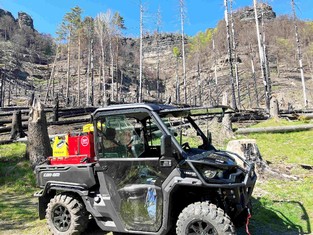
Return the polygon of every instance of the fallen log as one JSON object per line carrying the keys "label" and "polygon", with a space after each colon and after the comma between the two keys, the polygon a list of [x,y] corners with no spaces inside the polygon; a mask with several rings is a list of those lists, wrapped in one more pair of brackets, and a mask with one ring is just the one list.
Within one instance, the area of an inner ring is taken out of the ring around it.
{"label": "fallen log", "polygon": [[[90,122],[90,118],[80,118],[82,119],[77,119],[65,120],[54,122],[53,121],[46,123],[49,125],[47,126],[54,125],[66,125],[78,123],[88,123]],[[11,132],[12,126],[8,126],[6,127],[1,127],[0,129],[0,133],[2,133]],[[23,129],[27,129],[28,127],[28,123],[25,123],[22,125]]]}
{"label": "fallen log", "polygon": [[[0,129],[0,133],[4,133],[9,132],[7,133],[11,132],[12,126],[11,125],[6,127],[1,127]],[[26,124],[22,124],[23,129],[27,129],[28,128],[28,124],[24,123]]]}
{"label": "fallen log", "polygon": [[4,145],[9,144],[15,142],[12,140],[0,140],[0,145]]}
{"label": "fallen log", "polygon": [[[15,111],[5,112],[1,112],[0,110],[0,117],[12,116],[14,112]],[[21,111],[22,115],[28,115],[29,114],[29,110],[25,110]]]}
{"label": "fallen log", "polygon": [[282,133],[291,132],[304,131],[308,130],[313,129],[313,124],[308,124],[306,125],[287,126],[270,127],[252,128],[241,128],[237,129],[236,134],[243,134],[260,133]]}
{"label": "fallen log", "polygon": [[[1,120],[0,121],[0,125],[3,125],[12,123],[13,114],[11,119]],[[24,122],[28,121],[28,118],[27,117],[23,117],[21,120]]]}
{"label": "fallen log", "polygon": [[79,123],[90,122],[90,118],[80,118],[82,119],[77,119],[63,120],[55,122],[51,121],[52,122],[48,122],[48,125],[63,125],[72,124]]}

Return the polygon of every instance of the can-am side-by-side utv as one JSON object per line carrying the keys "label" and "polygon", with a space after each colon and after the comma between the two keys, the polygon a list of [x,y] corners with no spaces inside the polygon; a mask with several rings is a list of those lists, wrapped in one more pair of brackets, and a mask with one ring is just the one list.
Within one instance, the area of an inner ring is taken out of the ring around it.
{"label": "can-am side-by-side utv", "polygon": [[206,108],[180,108],[167,105],[145,104],[133,104],[129,105],[114,105],[98,109],[92,115],[93,128],[87,133],[83,133],[75,137],[70,136],[56,147],[67,144],[70,152],[63,156],[48,157],[48,161],[36,167],[37,184],[42,190],[35,194],[39,199],[39,219],[46,218],[50,232],[54,234],[79,234],[85,230],[88,222],[92,218],[103,231],[110,231],[114,233],[143,234],[176,234],[180,235],[197,234],[235,234],[235,223],[245,223],[249,209],[251,195],[257,178],[254,171],[254,166],[236,154],[218,150],[213,147],[208,133],[204,133],[197,124],[213,110]]}

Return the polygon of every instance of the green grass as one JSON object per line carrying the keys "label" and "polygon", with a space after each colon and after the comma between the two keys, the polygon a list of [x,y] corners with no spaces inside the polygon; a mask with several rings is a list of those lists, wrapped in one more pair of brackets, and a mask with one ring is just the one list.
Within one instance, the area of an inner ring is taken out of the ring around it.
{"label": "green grass", "polygon": [[313,130],[309,131],[298,132],[284,133],[269,133],[251,134],[247,137],[257,140],[257,144],[259,148],[264,159],[276,163],[282,163],[293,164],[300,163],[313,165]]}
{"label": "green grass", "polygon": [[302,125],[312,123],[308,120],[305,120],[291,121],[284,119],[270,119],[252,126],[252,128],[266,127],[279,126],[287,126],[298,125]]}
{"label": "green grass", "polygon": [[32,195],[36,189],[35,178],[33,171],[32,171],[30,163],[24,159],[26,147],[24,144],[14,143],[15,144],[4,145],[0,145],[0,234],[4,231],[8,234],[11,229],[15,229],[21,225],[37,220],[37,207],[34,199]]}
{"label": "green grass", "polygon": [[[313,171],[301,169],[300,164],[304,164],[313,165],[313,130],[308,131],[268,134],[264,133],[247,135],[241,138],[256,139],[259,149],[264,160],[269,162],[271,168],[282,174],[292,174],[299,177],[299,180],[277,179],[273,178],[259,179],[255,188],[254,211],[254,215],[251,224],[251,228],[252,234],[312,234],[313,208],[312,200],[313,196]],[[308,121],[298,121],[292,122],[284,120],[274,120],[272,119],[254,126],[255,127],[281,126],[306,124]],[[289,173],[286,167],[289,167]]]}
{"label": "green grass", "polygon": [[4,145],[0,145],[0,161],[2,162],[7,160],[10,161],[16,161],[21,159],[24,157],[26,149],[26,145],[21,143],[14,143],[12,144]]}
{"label": "green grass", "polygon": [[4,145],[0,145],[0,182],[1,192],[5,192],[9,193],[14,192],[22,194],[22,193],[26,193],[32,191],[35,187],[35,179],[33,171],[31,169],[30,162],[24,159],[26,149],[26,145],[19,143],[13,143],[15,144]]}
{"label": "green grass", "polygon": [[[306,131],[295,132],[281,133],[255,133],[243,136],[239,136],[238,138],[245,138],[256,139],[259,148],[263,158],[268,161],[272,163],[280,164],[297,164],[301,163],[304,164],[313,165],[313,140],[313,130]],[[267,127],[299,125],[308,124],[308,121],[290,121],[283,119],[272,119],[259,123],[250,128]]]}

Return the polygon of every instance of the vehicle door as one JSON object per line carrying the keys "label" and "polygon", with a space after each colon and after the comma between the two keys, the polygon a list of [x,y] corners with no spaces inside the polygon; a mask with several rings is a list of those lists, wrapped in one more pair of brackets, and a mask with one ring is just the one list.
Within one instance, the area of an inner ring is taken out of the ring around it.
{"label": "vehicle door", "polygon": [[[140,113],[115,114],[104,116],[97,120],[96,142],[98,162],[101,168],[101,174],[105,182],[101,182],[100,185],[104,183],[107,192],[110,196],[117,215],[127,230],[138,231],[148,231],[155,232],[159,230],[162,224],[163,212],[163,199],[162,184],[171,171],[173,166],[167,167],[160,167],[160,139],[163,133],[154,120],[147,112],[147,119]],[[158,135],[152,135],[152,127],[154,132],[158,133]]]}

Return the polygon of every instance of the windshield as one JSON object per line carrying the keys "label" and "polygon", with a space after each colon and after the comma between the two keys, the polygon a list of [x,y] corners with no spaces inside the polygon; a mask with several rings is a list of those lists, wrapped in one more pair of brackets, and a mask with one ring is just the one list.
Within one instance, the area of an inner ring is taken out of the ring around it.
{"label": "windshield", "polygon": [[171,134],[177,141],[182,148],[186,153],[194,154],[198,154],[204,150],[211,150],[215,148],[210,144],[211,140],[206,137],[210,136],[207,123],[207,118],[198,116],[194,119],[182,111],[181,113],[175,117],[171,115],[167,114],[166,117],[161,118],[163,122],[167,127]]}

